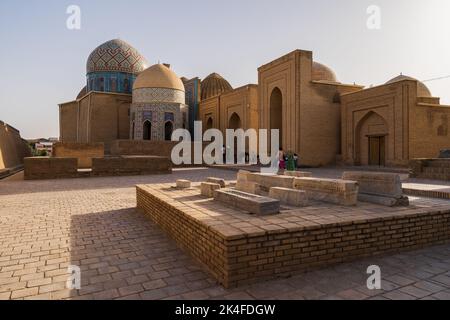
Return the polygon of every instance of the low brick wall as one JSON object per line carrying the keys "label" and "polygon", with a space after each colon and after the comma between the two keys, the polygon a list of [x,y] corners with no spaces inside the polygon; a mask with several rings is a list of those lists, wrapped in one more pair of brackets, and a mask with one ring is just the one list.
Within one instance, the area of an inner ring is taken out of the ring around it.
{"label": "low brick wall", "polygon": [[411,160],[409,164],[411,177],[416,178],[436,180],[441,180],[450,181],[450,159],[415,159]]}
{"label": "low brick wall", "polygon": [[178,142],[164,141],[152,141],[130,140],[116,140],[111,143],[110,150],[111,155],[115,156],[134,155],[161,156],[170,158],[172,149]]}
{"label": "low brick wall", "polygon": [[417,209],[371,219],[364,218],[325,224],[315,224],[303,227],[284,228],[274,225],[266,231],[240,233],[231,225],[226,225],[219,222],[211,223],[211,219],[201,212],[171,198],[168,190],[158,191],[148,186],[137,186],[137,207],[143,210],[185,250],[206,267],[215,278],[224,286],[228,288],[278,277],[284,277],[319,267],[348,261],[358,258],[422,247],[426,245],[446,242],[450,237],[450,209],[433,211]]}
{"label": "low brick wall", "polygon": [[126,176],[139,175],[162,174],[167,174],[172,172],[172,164],[169,158],[163,157],[139,156],[124,156],[122,157],[116,157],[94,158],[92,160],[92,171],[91,176]]}
{"label": "low brick wall", "polygon": [[[115,156],[136,156],[134,155],[153,156],[166,157],[171,159],[172,149],[180,142],[164,141],[154,141],[132,140],[116,140],[111,143],[110,150],[110,155]],[[201,166],[204,164],[196,165],[194,163],[194,146],[192,143],[191,148],[191,154],[192,156],[190,165],[186,165],[174,166],[175,167],[182,167]],[[203,143],[203,148],[205,148],[209,143]]]}
{"label": "low brick wall", "polygon": [[172,165],[168,158],[158,157],[132,156],[118,157],[92,158],[92,171],[78,171],[78,158],[31,157],[33,158],[25,158],[24,167],[24,176],[25,180],[38,180],[53,179],[76,178],[96,177],[119,176],[147,175],[162,174],[168,174],[172,173]]}
{"label": "low brick wall", "polygon": [[62,142],[54,144],[53,149],[53,157],[76,158],[78,159],[78,168],[84,169],[92,167],[92,158],[100,158],[104,157],[104,143],[60,143]]}
{"label": "low brick wall", "polygon": [[36,157],[30,157],[24,159],[24,179],[27,180],[53,179],[66,178],[74,178],[78,177],[78,160],[74,158]]}

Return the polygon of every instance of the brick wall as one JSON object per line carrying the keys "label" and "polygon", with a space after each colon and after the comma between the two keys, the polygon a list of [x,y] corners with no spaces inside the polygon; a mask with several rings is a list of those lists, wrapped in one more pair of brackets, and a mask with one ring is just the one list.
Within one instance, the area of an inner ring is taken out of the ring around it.
{"label": "brick wall", "polygon": [[172,172],[172,164],[169,158],[162,157],[132,156],[126,157],[117,157],[95,158],[92,159],[92,176],[129,176],[136,175],[159,174],[167,174]]}
{"label": "brick wall", "polygon": [[425,179],[429,179],[450,181],[450,159],[414,159],[409,162],[409,166],[411,171],[411,177]]}
{"label": "brick wall", "polygon": [[104,156],[104,143],[57,143],[53,145],[53,157],[74,158],[78,158],[78,168],[92,168],[92,158],[96,157],[97,158]]}
{"label": "brick wall", "polygon": [[24,176],[25,180],[53,179],[64,178],[74,178],[78,176],[77,167],[77,158],[61,158],[39,157],[24,158]]}
{"label": "brick wall", "polygon": [[27,142],[22,139],[19,131],[12,127],[7,124],[0,121],[0,170],[9,168],[13,168],[22,165],[24,157],[28,157],[31,156],[31,151],[27,144]]}
{"label": "brick wall", "polygon": [[25,158],[25,180],[58,179],[71,178],[114,176],[152,175],[153,174],[170,174],[172,171],[172,165],[168,158],[158,157],[149,157],[139,156],[135,157],[118,157],[92,158],[92,171],[82,172],[78,171],[78,158],[61,158],[39,157]]}
{"label": "brick wall", "polygon": [[145,186],[137,186],[137,206],[148,214],[152,220],[162,228],[185,250],[206,267],[221,284],[228,288],[282,276],[287,276],[319,267],[351,260],[362,257],[377,255],[408,249],[419,248],[426,245],[443,243],[450,238],[450,210],[430,212],[420,209],[407,214],[387,216],[383,218],[364,219],[334,224],[288,229],[276,229],[260,233],[233,234],[225,225],[207,226],[188,212],[183,212],[183,206],[176,203],[168,195],[151,193],[151,189]]}
{"label": "brick wall", "polygon": [[199,262],[206,266],[212,275],[222,284],[226,286],[229,282],[228,275],[226,253],[227,255],[227,248],[225,241],[221,235],[171,205],[167,202],[147,192],[144,186],[137,186],[137,207],[143,210],[150,215],[151,219],[165,231],[185,250],[190,254]]}

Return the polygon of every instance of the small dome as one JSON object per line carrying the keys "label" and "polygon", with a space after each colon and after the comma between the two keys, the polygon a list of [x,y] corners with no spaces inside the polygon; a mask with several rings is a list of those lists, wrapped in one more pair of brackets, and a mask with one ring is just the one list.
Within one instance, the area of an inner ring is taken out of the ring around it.
{"label": "small dome", "polygon": [[95,49],[90,55],[87,62],[87,74],[94,72],[119,72],[137,74],[148,67],[148,63],[144,57],[134,48],[123,40],[115,39],[104,43]]}
{"label": "small dome", "polygon": [[86,86],[82,89],[81,90],[77,96],[76,100],[77,98],[77,100],[80,99],[87,94],[87,88]]}
{"label": "small dome", "polygon": [[332,69],[322,64],[317,62],[313,62],[312,69],[312,80],[315,81],[321,81],[338,82],[337,79],[336,75]]}
{"label": "small dome", "polygon": [[418,85],[418,97],[432,97],[432,95],[430,91],[426,85],[416,79],[415,78],[404,75],[400,75],[388,81],[386,84],[390,84],[395,83],[401,81],[408,80],[417,81]]}
{"label": "small dome", "polygon": [[212,73],[204,79],[201,83],[201,99],[204,100],[214,96],[216,96],[229,91],[233,90],[233,89],[229,82],[223,78],[223,77],[216,73]]}
{"label": "small dome", "polygon": [[162,88],[179,90],[184,92],[185,90],[184,85],[180,78],[169,68],[162,64],[156,64],[145,70],[139,74],[134,83],[133,90],[145,88]]}

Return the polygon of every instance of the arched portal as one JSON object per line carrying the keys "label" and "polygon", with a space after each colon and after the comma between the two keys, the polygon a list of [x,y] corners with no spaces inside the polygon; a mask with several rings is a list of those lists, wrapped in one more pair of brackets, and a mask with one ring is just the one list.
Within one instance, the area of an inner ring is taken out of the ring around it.
{"label": "arched portal", "polygon": [[371,111],[364,116],[357,125],[355,133],[355,163],[358,165],[385,166],[386,162],[387,148],[387,138],[389,133],[389,129],[387,123],[384,118],[375,112]]}
{"label": "arched portal", "polygon": [[167,141],[171,141],[172,137],[173,129],[173,123],[171,121],[167,121],[165,124],[165,140]]}
{"label": "arched portal", "polygon": [[210,117],[209,117],[206,123],[206,130],[212,129],[213,127],[213,119]]}
{"label": "arched portal", "polygon": [[232,129],[235,130],[240,129],[242,128],[241,119],[237,113],[233,113],[229,120],[229,122],[228,129]]}
{"label": "arched portal", "polygon": [[147,120],[147,121],[144,122],[143,127],[143,140],[151,140],[152,132],[152,126],[151,122]]}
{"label": "arched portal", "polygon": [[282,146],[283,129],[282,126],[282,103],[283,103],[282,99],[282,94],[281,90],[277,87],[273,89],[273,90],[270,97],[270,129],[279,129],[280,147]]}

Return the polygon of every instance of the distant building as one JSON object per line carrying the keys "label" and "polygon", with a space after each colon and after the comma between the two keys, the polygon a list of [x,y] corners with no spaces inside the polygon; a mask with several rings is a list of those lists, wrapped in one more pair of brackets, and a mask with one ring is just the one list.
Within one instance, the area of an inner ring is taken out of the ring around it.
{"label": "distant building", "polygon": [[59,139],[57,138],[40,138],[38,139],[33,139],[27,140],[32,150],[33,154],[37,156],[41,155],[52,156],[53,152],[53,145],[59,141]]}
{"label": "distant building", "polygon": [[35,144],[35,149],[38,155],[44,153],[44,151],[47,156],[52,156],[53,150],[53,142],[40,142]]}

